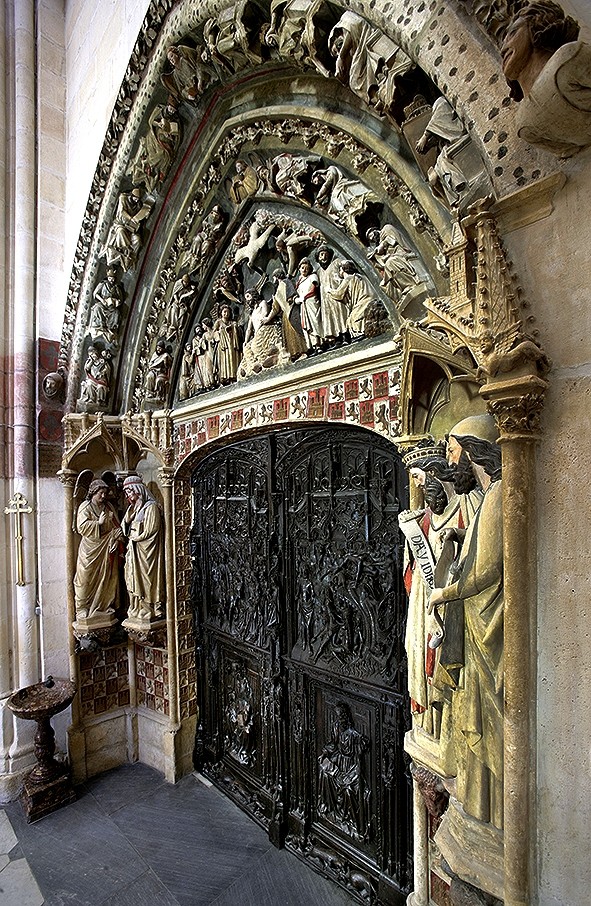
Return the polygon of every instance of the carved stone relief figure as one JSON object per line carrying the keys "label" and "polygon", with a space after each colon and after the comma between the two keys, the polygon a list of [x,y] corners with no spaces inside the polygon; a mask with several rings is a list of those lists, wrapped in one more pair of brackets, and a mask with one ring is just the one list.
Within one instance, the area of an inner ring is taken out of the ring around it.
{"label": "carved stone relief figure", "polygon": [[338,291],[342,281],[340,267],[343,262],[335,257],[334,251],[324,244],[317,251],[318,268],[317,273],[320,283],[323,330],[323,338],[329,346],[341,345],[348,336],[347,322],[349,311],[345,297],[341,297]]}
{"label": "carved stone relief figure", "polygon": [[128,541],[125,562],[125,581],[129,597],[129,608],[127,618],[123,625],[131,626],[160,619],[164,616],[165,590],[164,567],[164,526],[160,507],[140,476],[130,475],[124,480],[123,487],[128,506],[122,521],[123,533]]}
{"label": "carved stone relief figure", "polygon": [[214,386],[214,347],[212,343],[213,337],[212,323],[210,319],[203,319],[203,321],[195,327],[192,343],[192,351],[194,356],[193,389],[195,393],[210,389]]}
{"label": "carved stone relief figure", "polygon": [[118,333],[121,315],[121,307],[123,300],[123,288],[116,282],[117,268],[108,268],[106,278],[98,283],[93,293],[94,304],[91,309],[87,332],[94,341],[99,337],[114,346],[118,344]]}
{"label": "carved stone relief figure", "polygon": [[220,308],[220,315],[213,326],[217,352],[217,380],[222,384],[227,384],[236,380],[240,358],[241,344],[237,322],[233,319],[230,305],[222,304]]}
{"label": "carved stone relief figure", "polygon": [[367,837],[370,817],[369,808],[369,798],[370,792],[366,783],[363,755],[369,747],[369,740],[354,727],[349,709],[345,704],[338,704],[335,708],[335,717],[331,730],[330,741],[326,743],[318,759],[318,811],[334,821],[351,835],[363,839]]}
{"label": "carved stone relief figure", "polygon": [[178,262],[178,269],[180,270],[186,267],[191,273],[201,271],[208,259],[217,247],[225,232],[228,216],[220,204],[215,204],[208,215],[204,218],[191,243],[190,247],[182,252]]}
{"label": "carved stone relief figure", "polygon": [[236,250],[234,257],[234,264],[245,262],[252,270],[259,254],[266,244],[275,227],[275,223],[269,223],[267,213],[263,211],[258,211],[249,227],[243,227],[235,234],[234,243]]}
{"label": "carved stone relief figure", "polygon": [[306,256],[320,238],[320,234],[314,231],[309,231],[303,234],[297,234],[290,228],[284,227],[279,235],[275,240],[275,250],[279,260],[278,263],[281,268],[285,270],[286,275],[290,278],[294,276],[297,270],[297,266],[302,257]]}
{"label": "carved stone relief figure", "polygon": [[429,610],[444,603],[450,608],[461,601],[464,609],[465,649],[462,688],[455,692],[452,709],[457,766],[457,797],[467,814],[499,828],[503,827],[503,574],[501,474],[500,447],[489,438],[496,435],[496,428],[490,415],[463,419],[449,432],[448,455],[451,462],[458,462],[462,451],[467,453],[484,494],[482,502],[466,533],[458,578],[454,582],[431,592]]}
{"label": "carved stone relief figure", "polygon": [[191,102],[195,102],[212,81],[212,71],[201,61],[199,52],[191,47],[183,45],[171,45],[167,52],[167,58],[171,68],[171,72],[162,75],[162,83],[174,98],[178,101],[183,100]]}
{"label": "carved stone relief figure", "polygon": [[235,163],[236,175],[232,178],[230,192],[231,199],[234,204],[238,204],[256,193],[259,181],[259,178],[254,168],[245,160],[239,159]]}
{"label": "carved stone relief figure", "polygon": [[184,401],[193,395],[194,389],[193,377],[195,361],[195,357],[191,343],[186,343],[184,349],[181,366],[181,373],[179,381],[179,388],[178,393],[180,401]]}
{"label": "carved stone relief figure", "polygon": [[335,302],[341,301],[345,303],[348,311],[346,326],[352,339],[361,339],[365,334],[365,319],[367,311],[375,300],[375,295],[367,279],[359,273],[354,262],[346,260],[341,262],[339,272],[341,279],[339,286],[334,289],[331,294]]}
{"label": "carved stone relief figure", "polygon": [[262,61],[258,16],[253,6],[246,0],[238,0],[235,4],[221,11],[217,17],[208,19],[205,23],[203,33],[204,46],[202,50],[202,58],[213,66],[219,78],[224,78],[238,71],[249,64],[254,65]]}
{"label": "carved stone relief figure", "polygon": [[382,277],[381,284],[387,292],[399,305],[407,291],[421,284],[421,280],[415,268],[411,262],[417,259],[417,255],[406,244],[395,227],[387,223],[381,230],[374,229],[369,231],[367,236],[370,246],[367,256],[374,264]]}
{"label": "carved stone relief figure", "polygon": [[420,153],[424,153],[434,146],[438,147],[438,155],[435,163],[428,173],[429,183],[435,194],[446,200],[450,206],[458,206],[462,193],[466,191],[467,178],[455,159],[454,153],[467,134],[462,122],[445,97],[440,97],[434,102],[431,116],[423,134],[417,143],[416,150]]}
{"label": "carved stone relief figure", "polygon": [[517,116],[518,134],[524,139],[561,157],[572,156],[591,144],[591,46],[578,40],[579,25],[551,0],[534,0],[520,9],[507,30],[501,49],[503,72],[511,88],[511,97],[520,102]]}
{"label": "carved stone relief figure", "polygon": [[149,117],[146,133],[141,137],[137,152],[128,170],[134,186],[145,185],[147,193],[155,193],[161,189],[175,157],[182,138],[182,127],[174,98],[170,98],[165,105],[157,105]]}
{"label": "carved stone relief figure", "polygon": [[160,338],[156,344],[156,348],[149,361],[146,376],[145,388],[146,394],[146,400],[161,402],[165,400],[169,389],[170,381],[170,374],[172,363],[172,357],[168,346],[164,338]]}
{"label": "carved stone relief figure", "polygon": [[109,393],[112,375],[111,353],[107,350],[100,350],[95,344],[88,347],[87,357],[84,364],[84,378],[81,383],[81,390],[79,402],[79,409],[93,411],[106,407]]}
{"label": "carved stone relief figure", "polygon": [[167,341],[172,342],[177,341],[181,338],[182,330],[191,307],[196,291],[191,281],[189,274],[184,274],[174,285],[165,315],[163,329]]}
{"label": "carved stone relief figure", "polygon": [[263,368],[272,367],[278,363],[282,352],[284,358],[288,360],[287,352],[283,346],[281,321],[277,318],[277,312],[273,307],[272,303],[261,297],[258,291],[253,288],[245,293],[245,302],[251,310],[251,315],[246,330],[244,352],[238,371],[239,380],[260,372]]}
{"label": "carved stone relief figure", "polygon": [[320,158],[316,156],[302,156],[284,152],[271,160],[266,168],[266,183],[270,191],[276,191],[284,195],[298,199],[304,199],[307,195],[309,175],[311,167],[319,162]]}
{"label": "carved stone relief figure", "polygon": [[[425,509],[401,513],[399,519],[407,540],[407,564],[404,577],[409,599],[409,605],[405,639],[408,663],[409,691],[414,724],[436,737],[440,738],[442,713],[457,680],[457,674],[463,662],[463,621],[460,608],[449,607],[443,616],[436,610],[430,617],[427,613],[427,600],[433,587],[447,585],[458,566],[463,536],[482,499],[474,478],[469,493],[458,494],[453,482],[455,473],[448,465],[439,446],[427,445],[407,453],[403,460],[408,467],[411,480],[424,491]],[[453,755],[446,737],[446,751],[442,753],[442,762],[446,761],[446,773],[455,774]],[[418,523],[421,533],[418,538],[413,534]],[[449,733],[449,711],[444,732]],[[443,677],[444,669],[449,674]]]}
{"label": "carved stone relief figure", "polygon": [[109,626],[115,622],[114,614],[119,602],[119,560],[122,549],[122,531],[116,511],[108,499],[108,486],[105,481],[98,479],[91,482],[86,499],[78,508],[75,528],[81,539],[78,551],[76,571],[74,581],[76,619],[79,629],[87,630]]}
{"label": "carved stone relief figure", "polygon": [[120,264],[125,272],[134,268],[137,261],[137,256],[143,242],[141,232],[143,223],[152,211],[153,205],[151,201],[142,199],[142,190],[135,187],[130,193],[120,193],[115,217],[109,231],[106,242],[101,252],[101,257],[105,257],[108,265]]}
{"label": "carved stone relief figure", "polygon": [[282,340],[292,361],[296,360],[306,354],[307,345],[301,330],[301,323],[295,317],[297,306],[294,311],[295,288],[292,282],[282,270],[278,269],[273,275],[274,293],[272,299],[272,305],[270,314],[271,318],[281,315],[282,335]]}
{"label": "carved stone relief figure", "polygon": [[306,258],[299,263],[299,276],[296,282],[296,290],[297,294],[296,301],[300,310],[301,324],[308,351],[311,352],[320,350],[324,334],[322,323],[322,315],[320,293],[320,286],[318,276],[313,270],[310,260]]}
{"label": "carved stone relief figure", "polygon": [[298,62],[313,61],[316,57],[316,53],[313,18],[322,6],[323,0],[271,0],[270,10],[271,14],[270,24],[266,32],[265,41],[267,45],[276,49],[280,56],[291,57]]}
{"label": "carved stone relief figure", "polygon": [[373,107],[380,113],[388,113],[394,98],[396,77],[409,71],[413,64],[409,57],[388,37],[354,12],[347,10],[341,17],[330,33],[328,44],[331,55],[335,58],[335,75],[367,104]]}
{"label": "carved stone relief figure", "polygon": [[354,236],[358,236],[358,227],[357,218],[365,212],[369,203],[378,203],[377,197],[370,188],[359,181],[346,177],[342,171],[333,164],[323,170],[316,170],[312,177],[312,183],[317,189],[315,202],[327,208],[327,213],[333,217],[339,225],[348,230]]}

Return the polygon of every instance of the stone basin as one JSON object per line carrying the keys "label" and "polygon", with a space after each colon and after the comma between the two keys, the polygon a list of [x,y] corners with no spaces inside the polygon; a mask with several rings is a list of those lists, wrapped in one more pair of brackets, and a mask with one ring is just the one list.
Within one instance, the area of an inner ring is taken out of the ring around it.
{"label": "stone basin", "polygon": [[49,718],[63,710],[71,703],[76,692],[76,687],[70,680],[49,677],[46,681],[25,687],[13,693],[7,700],[7,706],[18,718],[38,721],[44,718]]}

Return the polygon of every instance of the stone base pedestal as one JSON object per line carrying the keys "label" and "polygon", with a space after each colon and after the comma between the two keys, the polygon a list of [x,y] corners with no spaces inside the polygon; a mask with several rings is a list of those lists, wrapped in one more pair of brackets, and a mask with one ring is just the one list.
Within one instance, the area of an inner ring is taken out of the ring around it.
{"label": "stone base pedestal", "polygon": [[69,770],[64,769],[64,773],[45,781],[33,781],[29,775],[25,780],[24,785],[20,798],[28,823],[36,821],[59,808],[76,800],[76,794],[71,782]]}
{"label": "stone base pedestal", "polygon": [[112,634],[118,625],[114,612],[97,614],[88,618],[77,618],[72,624],[74,635],[82,649],[93,650],[99,647],[105,646],[109,643]]}
{"label": "stone base pedestal", "polygon": [[480,821],[465,813],[460,803],[455,798],[450,798],[449,806],[435,835],[435,842],[444,860],[458,878],[477,888],[502,900],[504,887],[504,847],[503,832],[489,824]]}
{"label": "stone base pedestal", "polygon": [[121,625],[130,638],[140,644],[147,644],[164,647],[166,643],[166,620],[161,618],[159,619],[144,619],[128,616]]}

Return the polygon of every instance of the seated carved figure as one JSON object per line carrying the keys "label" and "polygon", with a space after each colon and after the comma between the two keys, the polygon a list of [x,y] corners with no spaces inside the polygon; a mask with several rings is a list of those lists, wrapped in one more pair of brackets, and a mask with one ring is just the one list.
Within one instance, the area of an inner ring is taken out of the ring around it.
{"label": "seated carved figure", "polygon": [[511,97],[520,102],[517,114],[518,134],[524,139],[561,157],[572,156],[591,144],[591,45],[578,41],[579,25],[570,17],[565,15],[561,7],[550,0],[536,0],[521,9],[507,30],[501,49],[503,71],[511,88]]}

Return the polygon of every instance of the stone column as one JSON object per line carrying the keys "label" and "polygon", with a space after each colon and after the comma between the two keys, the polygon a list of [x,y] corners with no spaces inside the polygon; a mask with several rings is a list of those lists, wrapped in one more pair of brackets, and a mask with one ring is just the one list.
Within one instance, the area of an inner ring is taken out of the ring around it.
{"label": "stone column", "polygon": [[[70,628],[75,619],[75,601],[73,581],[76,569],[75,542],[74,534],[71,529],[74,524],[74,506],[73,495],[78,474],[75,470],[63,469],[58,474],[65,489],[65,516],[68,533],[66,537],[66,572],[67,580],[66,595],[68,619],[68,624]],[[70,680],[76,684],[77,689],[80,689],[79,678],[79,660],[75,653],[76,640],[70,629],[68,634],[69,646]],[[78,694],[72,702],[72,725],[75,730],[80,725],[80,703]]]}
{"label": "stone column", "polygon": [[503,486],[504,610],[504,662],[505,686],[504,731],[504,906],[528,906],[533,894],[533,856],[535,845],[535,659],[532,654],[535,637],[537,592],[535,515],[532,489],[535,484],[535,443],[547,382],[534,374],[489,383],[480,390],[499,426],[502,451]]}
{"label": "stone column", "polygon": [[413,863],[414,867],[413,890],[407,899],[408,906],[429,906],[429,851],[428,828],[428,815],[424,800],[416,780],[413,777]]}
{"label": "stone column", "polygon": [[[36,159],[35,3],[30,0],[4,6],[0,27],[6,39],[2,44],[1,54],[13,93],[13,102],[2,106],[7,113],[3,160],[7,182],[3,185],[8,222],[7,242],[10,252],[6,265],[7,279],[3,310],[12,315],[6,319],[2,347],[7,390],[5,423],[13,428],[5,436],[3,496],[2,507],[17,493],[22,494],[31,506],[35,505],[35,284],[36,254],[35,231],[36,209],[35,191]],[[37,595],[35,518],[32,514],[23,517],[23,548],[24,584],[17,586],[14,554],[6,586],[5,627],[12,625],[12,632],[2,640],[11,650],[11,658],[1,660],[10,665],[8,675],[2,676],[2,694],[38,681],[40,672],[38,618],[36,613]],[[3,745],[4,765],[0,779],[0,798],[14,793],[13,783],[33,761],[32,733],[25,721],[14,721],[11,743],[8,734]],[[12,550],[12,533],[7,529],[7,539]]]}
{"label": "stone column", "polygon": [[169,680],[170,721],[175,731],[180,725],[180,716],[178,670],[177,637],[176,591],[174,577],[175,563],[173,501],[173,492],[174,482],[171,468],[161,468],[159,474],[164,500],[166,559],[166,589],[167,595],[166,614]]}

